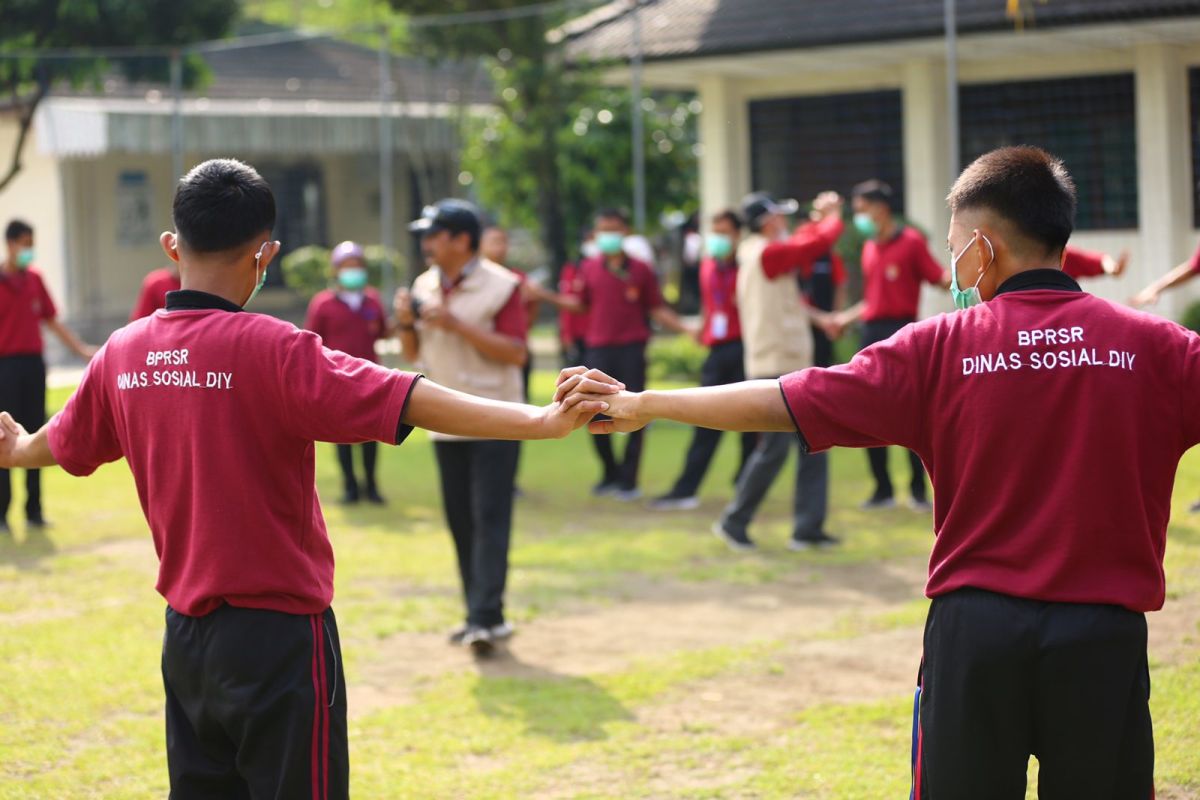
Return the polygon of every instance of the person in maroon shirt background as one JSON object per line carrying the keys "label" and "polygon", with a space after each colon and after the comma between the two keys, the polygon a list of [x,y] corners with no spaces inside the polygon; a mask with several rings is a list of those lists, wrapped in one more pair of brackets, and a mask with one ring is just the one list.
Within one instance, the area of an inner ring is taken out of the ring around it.
{"label": "person in maroon shirt background", "polygon": [[1106,275],[1114,278],[1121,277],[1128,265],[1130,255],[1128,250],[1123,250],[1118,257],[1114,258],[1110,254],[1069,246],[1064,250],[1063,272],[1071,278],[1076,279],[1101,276]]}
{"label": "person in maroon shirt background", "polygon": [[[710,350],[701,368],[701,385],[711,387],[745,380],[744,359],[736,293],[738,267],[736,253],[741,234],[742,219],[734,209],[726,208],[714,214],[710,221],[711,231],[705,241],[706,255],[699,264],[699,290],[703,319],[700,340]],[[685,459],[684,469],[670,491],[649,504],[652,510],[689,510],[699,506],[697,491],[707,471],[723,432],[704,428],[695,428]],[[741,438],[741,455],[738,468],[733,477],[735,484],[755,446],[755,433],[742,433]]]}
{"label": "person in maroon shirt background", "polygon": [[[1163,559],[1176,469],[1183,453],[1200,442],[1200,417],[1190,400],[1200,389],[1200,337],[1179,325],[1090,295],[1060,269],[1075,215],[1075,188],[1061,161],[1036,147],[1008,147],[983,155],[964,170],[949,193],[952,294],[960,312],[923,320],[860,352],[849,364],[722,387],[608,396],[610,420],[591,423],[592,432],[628,431],[660,418],[725,430],[795,430],[807,449],[898,444],[917,450],[930,468],[935,489],[934,542],[925,594],[931,597],[914,719],[913,796],[919,800],[968,798],[1023,799],[1030,754],[1038,756],[1040,798],[1152,798],[1154,757],[1145,613],[1162,607],[1165,597]],[[1137,420],[1137,425],[1113,425],[1114,418]]]}
{"label": "person in maroon shirt background", "polygon": [[[847,276],[844,260],[832,245],[828,252],[814,261],[810,271],[801,275],[799,279],[806,298],[811,307],[827,314],[835,315],[846,308],[847,288]],[[835,316],[831,316],[823,325],[813,322],[812,329],[814,349],[813,366],[832,366],[834,357],[833,342],[829,335],[830,330],[839,324]],[[814,236],[822,219],[821,214],[814,209],[809,212],[809,220],[797,230],[801,235]]]}
{"label": "person in maroon shirt background", "polygon": [[[389,333],[386,314],[377,291],[368,285],[368,273],[363,246],[351,241],[343,241],[331,251],[331,260],[336,288],[323,290],[313,297],[308,307],[304,327],[321,337],[326,347],[378,364],[374,343]],[[362,498],[373,504],[384,505],[386,501],[379,492],[376,479],[377,441],[368,441],[360,444],[364,473],[362,492],[353,470],[353,445],[340,443],[335,446],[343,480],[342,504],[355,504]]]}
{"label": "person in maroon shirt background", "polygon": [[151,271],[144,279],[137,299],[129,319],[130,322],[148,316],[157,310],[165,307],[167,293],[179,290],[181,285],[178,269],[175,265],[169,267]]}
{"label": "person in maroon shirt background", "polygon": [[[49,423],[32,435],[0,408],[0,468],[59,466],[80,477],[124,456],[131,470],[160,561],[157,587],[168,603],[161,661],[166,699],[166,752],[172,798],[347,798],[349,793],[345,679],[332,603],[334,556],[316,492],[314,441],[376,441],[400,444],[415,426],[468,437],[560,438],[607,406],[603,403],[556,403],[540,409],[478,398],[323,347],[318,337],[275,318],[242,311],[260,289],[281,244],[270,239],[276,210],[271,189],[253,169],[239,162],[219,159],[202,163],[180,180],[173,203],[174,231],[160,237],[167,256],[180,264],[183,289],[168,296],[166,309],[116,331],[92,361],[75,393]],[[582,369],[568,372],[577,383],[589,381]]]}
{"label": "person in maroon shirt background", "polygon": [[[5,230],[5,259],[0,265],[0,408],[8,409],[19,422],[29,428],[39,428],[45,420],[46,367],[43,355],[42,324],[49,328],[71,350],[86,361],[94,354],[95,348],[84,343],[58,319],[55,305],[33,263],[35,259],[33,228],[23,220],[11,220]],[[39,530],[47,525],[41,502],[40,470],[26,469],[26,497],[25,510],[28,529]],[[0,535],[10,535],[7,513],[12,499],[10,470],[0,468]]]}
{"label": "person in maroon shirt background", "polygon": [[[646,377],[646,348],[651,335],[650,320],[672,332],[691,335],[692,331],[663,300],[657,277],[649,265],[627,255],[624,249],[625,240],[630,234],[628,215],[621,209],[609,208],[597,212],[593,232],[599,255],[584,260],[579,267],[580,294],[558,294],[542,289],[537,296],[568,312],[587,315],[585,360],[631,387],[644,388]],[[610,438],[592,437],[602,465],[601,481],[593,487],[593,495],[611,497],[627,502],[639,499],[638,478],[643,432],[639,430],[630,435],[622,459],[616,459]]]}
{"label": "person in maroon shirt background", "polygon": [[[838,316],[839,325],[843,327],[858,320],[862,321],[861,344],[863,348],[890,337],[917,318],[921,283],[949,287],[949,275],[930,252],[924,236],[915,229],[902,223],[894,214],[894,196],[890,185],[878,180],[869,180],[854,187],[852,194],[855,227],[866,237],[861,256],[863,279],[863,300]],[[865,510],[889,508],[895,506],[894,491],[888,468],[888,448],[880,447],[867,449],[868,461],[875,485],[871,495],[861,506]],[[927,511],[933,507],[928,503],[924,469],[917,455],[910,450],[908,454],[910,466],[910,505],[914,510]]]}

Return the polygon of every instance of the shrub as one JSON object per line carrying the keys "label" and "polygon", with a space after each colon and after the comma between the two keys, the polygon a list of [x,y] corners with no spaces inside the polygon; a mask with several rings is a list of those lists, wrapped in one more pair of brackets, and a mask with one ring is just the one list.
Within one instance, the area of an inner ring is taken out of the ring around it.
{"label": "shrub", "polygon": [[652,381],[675,380],[698,384],[702,365],[707,355],[707,349],[688,336],[680,335],[653,339],[650,344],[648,352],[648,378]]}
{"label": "shrub", "polygon": [[1193,331],[1200,333],[1200,301],[1195,301],[1188,306],[1184,311],[1179,323]]}
{"label": "shrub", "polygon": [[[332,285],[332,268],[330,262],[330,248],[311,245],[294,250],[282,258],[282,270],[286,285],[306,298],[310,298],[319,291]],[[383,265],[386,259],[392,263],[396,280],[402,278],[406,273],[404,258],[396,251],[389,251],[380,245],[368,245],[364,246],[370,285],[378,288],[382,286]]]}

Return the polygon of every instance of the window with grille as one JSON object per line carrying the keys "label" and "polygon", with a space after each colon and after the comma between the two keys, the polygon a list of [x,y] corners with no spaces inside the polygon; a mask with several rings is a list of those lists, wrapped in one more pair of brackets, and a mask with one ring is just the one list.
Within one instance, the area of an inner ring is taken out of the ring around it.
{"label": "window with grille", "polygon": [[1041,147],[1060,157],[1075,180],[1078,194],[1077,230],[1129,229],[1138,227],[1138,203],[1134,79],[1131,73],[1061,79],[964,85],[960,89],[960,141],[964,166],[983,153],[1001,146],[1027,144]]}
{"label": "window with grille", "polygon": [[750,128],[753,189],[767,191],[778,197],[794,197],[803,203],[823,190],[833,189],[847,196],[854,184],[873,178],[884,180],[894,189],[899,211],[903,211],[904,179],[901,97],[899,90],[811,96],[757,101],[750,103]]}

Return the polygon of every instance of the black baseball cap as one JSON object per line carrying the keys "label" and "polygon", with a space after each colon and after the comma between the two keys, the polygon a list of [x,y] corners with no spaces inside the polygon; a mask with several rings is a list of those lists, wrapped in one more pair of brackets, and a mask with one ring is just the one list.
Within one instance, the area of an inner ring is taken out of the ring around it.
{"label": "black baseball cap", "polygon": [[794,199],[777,200],[768,193],[764,192],[755,192],[743,197],[741,204],[742,212],[747,224],[753,225],[763,217],[769,214],[791,215],[797,213],[800,204]]}
{"label": "black baseball cap", "polygon": [[441,230],[447,230],[453,234],[462,233],[471,234],[473,239],[477,239],[481,232],[480,216],[475,206],[467,201],[453,198],[447,198],[430,205],[425,206],[420,217],[409,224],[408,230],[421,236]]}

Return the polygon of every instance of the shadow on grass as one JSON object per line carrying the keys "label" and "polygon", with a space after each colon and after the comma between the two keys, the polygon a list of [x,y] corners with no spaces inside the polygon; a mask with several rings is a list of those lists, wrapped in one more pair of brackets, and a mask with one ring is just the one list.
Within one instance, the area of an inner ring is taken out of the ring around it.
{"label": "shadow on grass", "polygon": [[609,738],[607,727],[611,723],[634,720],[633,716],[619,701],[593,681],[586,678],[562,674],[521,661],[509,651],[502,651],[492,658],[478,661],[481,677],[472,690],[481,711],[487,716],[508,719],[518,718],[524,721],[526,733],[559,742],[598,741]]}
{"label": "shadow on grass", "polygon": [[43,528],[26,528],[25,537],[18,539],[12,534],[0,534],[0,564],[11,564],[22,570],[35,570],[41,566],[41,562],[57,553],[58,548]]}

